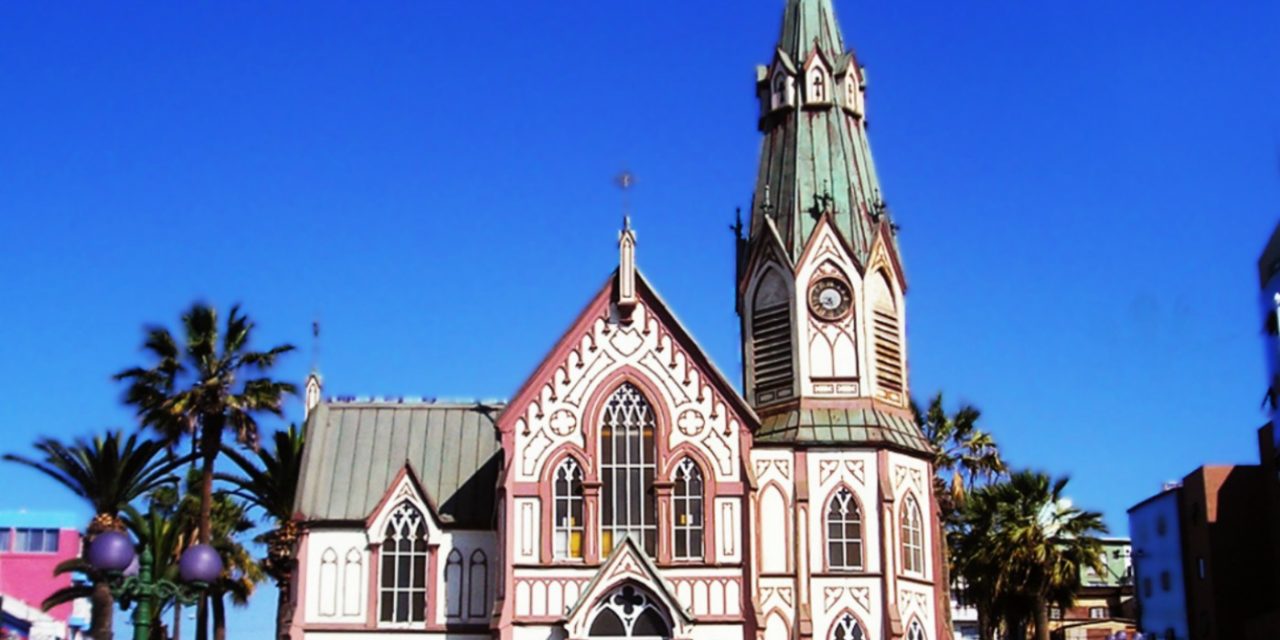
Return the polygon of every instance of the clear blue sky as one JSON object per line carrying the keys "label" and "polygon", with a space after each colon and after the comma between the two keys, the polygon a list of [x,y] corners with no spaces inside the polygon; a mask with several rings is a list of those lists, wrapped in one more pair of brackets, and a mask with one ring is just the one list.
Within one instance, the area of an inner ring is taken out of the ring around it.
{"label": "clear blue sky", "polygon": [[[633,198],[641,267],[724,370],[739,371],[730,234],[734,206],[748,205],[758,155],[752,68],[770,59],[782,1],[650,2],[191,4],[0,3],[0,419],[8,451],[24,451],[37,436],[77,437],[132,423],[110,374],[137,361],[143,323],[173,322],[190,301],[241,302],[260,324],[261,345],[290,340],[302,348],[281,373],[300,380],[310,364],[310,322],[320,318],[326,393],[506,397],[518,386],[613,267],[621,204],[609,178],[625,165],[640,177]],[[871,141],[888,200],[902,228],[913,392],[974,401],[1014,464],[1072,474],[1071,494],[1125,533],[1124,509],[1203,462],[1252,462],[1264,383],[1254,261],[1280,212],[1280,4],[1273,2],[837,2],[845,34],[869,69]],[[71,497],[30,473],[11,467],[0,509],[76,507]],[[233,618],[232,637],[266,637],[274,596],[265,591],[251,614]]]}

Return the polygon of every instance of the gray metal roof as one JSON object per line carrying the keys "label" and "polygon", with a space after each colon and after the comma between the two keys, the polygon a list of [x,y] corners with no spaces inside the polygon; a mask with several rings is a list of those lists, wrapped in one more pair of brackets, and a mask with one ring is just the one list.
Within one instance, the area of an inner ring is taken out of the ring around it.
{"label": "gray metal roof", "polygon": [[329,402],[319,404],[309,415],[306,425],[306,448],[295,512],[310,521],[358,521],[366,519],[384,496],[407,462],[443,521],[470,528],[492,528],[495,493],[501,455],[495,420],[503,405],[381,402]]}
{"label": "gray metal roof", "polygon": [[873,408],[855,409],[794,409],[764,418],[754,437],[755,444],[802,444],[818,446],[830,446],[885,445],[913,452],[932,455],[932,448],[914,421],[897,413]]}

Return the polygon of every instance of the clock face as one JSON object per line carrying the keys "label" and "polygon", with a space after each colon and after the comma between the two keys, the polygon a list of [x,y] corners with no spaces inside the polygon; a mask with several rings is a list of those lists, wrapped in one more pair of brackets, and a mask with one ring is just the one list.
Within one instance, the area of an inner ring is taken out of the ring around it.
{"label": "clock face", "polygon": [[851,307],[851,294],[848,286],[844,281],[834,277],[827,277],[819,280],[810,287],[809,302],[811,310],[818,318],[828,321],[837,320],[845,316]]}

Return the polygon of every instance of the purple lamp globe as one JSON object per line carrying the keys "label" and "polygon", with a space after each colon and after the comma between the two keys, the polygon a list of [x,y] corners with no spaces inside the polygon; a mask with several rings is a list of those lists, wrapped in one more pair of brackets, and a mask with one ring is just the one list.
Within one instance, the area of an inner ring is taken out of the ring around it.
{"label": "purple lamp globe", "polygon": [[133,543],[127,535],[116,531],[111,531],[98,534],[90,544],[88,552],[88,562],[97,569],[110,572],[120,572],[126,570],[136,558],[136,554]]}
{"label": "purple lamp globe", "polygon": [[185,582],[207,584],[211,583],[218,579],[222,572],[223,566],[220,556],[213,547],[203,544],[197,544],[187,549],[182,555],[179,561],[179,572],[181,580]]}

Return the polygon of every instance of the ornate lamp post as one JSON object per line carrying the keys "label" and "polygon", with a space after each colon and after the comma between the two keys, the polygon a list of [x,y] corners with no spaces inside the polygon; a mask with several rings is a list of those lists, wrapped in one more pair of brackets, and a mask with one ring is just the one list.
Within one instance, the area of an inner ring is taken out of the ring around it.
{"label": "ornate lamp post", "polygon": [[[154,599],[172,598],[184,604],[196,603],[204,589],[221,575],[223,565],[218,553],[211,546],[201,544],[190,547],[181,556],[179,562],[180,583],[153,577],[154,559],[149,549],[143,547],[140,555],[136,554],[134,542],[124,533],[112,531],[97,536],[89,546],[88,561],[94,568],[113,576],[112,593],[125,607],[133,603],[134,640],[149,640]],[[137,561],[137,575],[127,575],[131,567]]]}

